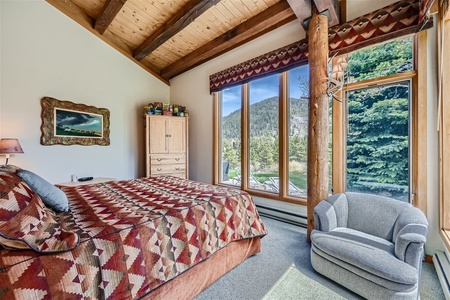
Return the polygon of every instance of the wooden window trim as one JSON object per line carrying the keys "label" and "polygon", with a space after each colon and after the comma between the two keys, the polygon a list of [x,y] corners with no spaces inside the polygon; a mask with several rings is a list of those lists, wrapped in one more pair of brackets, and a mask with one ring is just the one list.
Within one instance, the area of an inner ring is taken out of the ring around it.
{"label": "wooden window trim", "polygon": [[447,154],[450,149],[450,118],[447,116],[450,116],[450,85],[446,84],[450,78],[450,63],[448,59],[444,59],[448,51],[450,35],[450,14],[448,10],[444,15],[442,6],[439,10],[438,31],[438,74],[440,103],[438,112],[439,116],[439,176],[440,188],[439,193],[440,197],[440,220],[439,224],[440,228],[440,234],[444,243],[448,250],[450,250],[450,167],[450,156]]}
{"label": "wooden window trim", "polygon": [[427,215],[427,191],[428,187],[427,182],[427,147],[428,143],[423,141],[427,141],[428,121],[427,100],[428,98],[427,93],[427,58],[428,54],[427,49],[427,31],[422,31],[417,34],[415,40],[415,69],[419,70],[413,80],[413,90],[414,94],[412,111],[413,123],[413,168],[412,173],[413,199],[413,204],[420,209]]}

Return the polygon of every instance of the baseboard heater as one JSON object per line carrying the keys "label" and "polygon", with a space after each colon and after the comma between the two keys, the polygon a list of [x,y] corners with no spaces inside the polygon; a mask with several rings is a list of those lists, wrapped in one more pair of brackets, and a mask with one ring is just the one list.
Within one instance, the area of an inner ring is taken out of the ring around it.
{"label": "baseboard heater", "polygon": [[434,254],[433,258],[433,262],[440,282],[446,299],[450,300],[450,264],[448,259],[444,252],[438,251]]}
{"label": "baseboard heater", "polygon": [[307,217],[303,215],[297,214],[292,212],[279,209],[258,204],[256,204],[256,206],[260,215],[263,216],[281,221],[289,223],[295,225],[307,228]]}

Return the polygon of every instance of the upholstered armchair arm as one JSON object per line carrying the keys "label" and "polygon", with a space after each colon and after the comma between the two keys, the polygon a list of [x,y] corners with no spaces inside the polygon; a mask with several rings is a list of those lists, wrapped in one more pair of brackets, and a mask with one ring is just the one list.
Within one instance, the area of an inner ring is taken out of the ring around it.
{"label": "upholstered armchair arm", "polygon": [[337,221],[336,212],[332,204],[324,200],[319,203],[314,209],[314,229],[327,232],[332,230],[337,227]]}
{"label": "upholstered armchair arm", "polygon": [[406,233],[398,236],[395,245],[395,251],[398,258],[407,263],[417,268],[423,257],[423,248],[427,238],[423,235],[418,233]]}
{"label": "upholstered armchair arm", "polygon": [[394,227],[393,243],[395,244],[395,255],[401,260],[417,268],[422,258],[424,245],[426,241],[426,237],[428,232],[428,223],[424,214],[417,208],[411,207],[400,214]]}

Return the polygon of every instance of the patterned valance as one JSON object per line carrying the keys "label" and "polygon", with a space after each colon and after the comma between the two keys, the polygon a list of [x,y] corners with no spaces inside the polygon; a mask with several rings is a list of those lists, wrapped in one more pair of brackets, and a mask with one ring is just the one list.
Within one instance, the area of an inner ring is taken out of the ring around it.
{"label": "patterned valance", "polygon": [[[344,24],[334,26],[329,29],[329,45],[330,55],[347,53],[374,44],[430,28],[433,24],[428,13],[432,0],[403,0],[374,12],[365,15]],[[299,41],[244,62],[214,74],[210,75],[210,92],[216,92],[228,87],[242,84],[260,77],[284,71],[308,63],[308,38]]]}

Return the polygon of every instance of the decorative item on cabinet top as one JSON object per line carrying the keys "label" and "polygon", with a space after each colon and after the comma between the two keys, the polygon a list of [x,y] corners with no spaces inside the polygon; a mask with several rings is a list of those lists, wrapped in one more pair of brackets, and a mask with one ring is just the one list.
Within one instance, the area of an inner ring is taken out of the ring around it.
{"label": "decorative item on cabinet top", "polygon": [[183,106],[175,104],[172,105],[168,103],[156,102],[152,102],[154,103],[149,103],[148,105],[144,106],[144,114],[147,115],[156,115],[175,116],[188,117],[189,113],[185,106]]}

